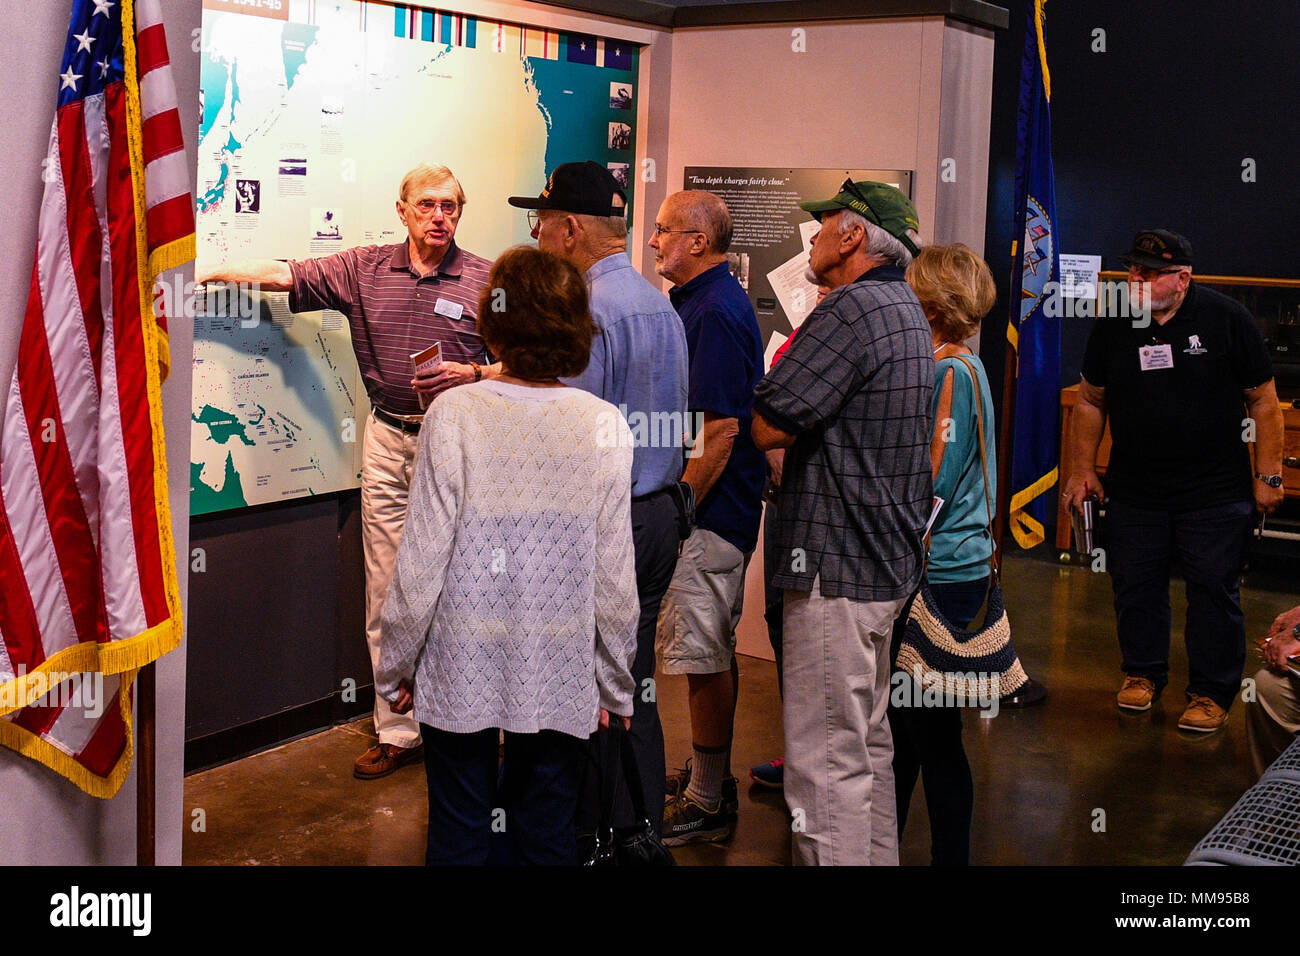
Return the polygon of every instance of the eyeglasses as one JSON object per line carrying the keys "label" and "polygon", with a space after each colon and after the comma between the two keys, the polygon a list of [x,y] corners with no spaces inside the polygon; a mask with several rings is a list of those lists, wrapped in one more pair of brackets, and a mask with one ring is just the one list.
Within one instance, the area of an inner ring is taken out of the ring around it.
{"label": "eyeglasses", "polygon": [[533,209],[527,211],[527,220],[531,230],[535,230],[539,228],[541,220],[539,210]]}
{"label": "eyeglasses", "polygon": [[457,214],[460,208],[459,202],[452,200],[439,200],[425,199],[414,203],[404,200],[402,201],[417,210],[421,215],[427,217],[432,215],[436,209],[441,211],[444,216],[450,217]]}
{"label": "eyeglasses", "polygon": [[705,235],[701,230],[685,229],[669,229],[656,222],[653,228],[653,233],[656,238],[665,234],[679,234],[696,233]]}
{"label": "eyeglasses", "polygon": [[1175,274],[1182,271],[1186,268],[1182,266],[1164,269],[1157,269],[1145,266],[1135,263],[1127,263],[1127,269],[1128,273],[1148,281],[1161,276]]}

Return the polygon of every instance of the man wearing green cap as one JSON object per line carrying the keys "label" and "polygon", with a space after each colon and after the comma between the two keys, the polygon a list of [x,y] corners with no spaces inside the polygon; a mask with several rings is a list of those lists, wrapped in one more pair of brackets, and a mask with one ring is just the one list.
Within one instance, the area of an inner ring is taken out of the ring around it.
{"label": "man wearing green cap", "polygon": [[833,199],[800,204],[821,222],[810,252],[810,271],[833,290],[805,320],[783,360],[756,386],[752,430],[759,449],[787,448],[782,481],[782,512],[773,585],[784,589],[784,658],[785,794],[794,820],[793,857],[797,864],[897,865],[897,824],[892,768],[893,747],[887,720],[890,639],[894,621],[922,578],[922,531],[933,499],[930,458],[933,365],[929,324],[903,273],[920,246],[916,210],[901,192],[885,183],[846,181]]}

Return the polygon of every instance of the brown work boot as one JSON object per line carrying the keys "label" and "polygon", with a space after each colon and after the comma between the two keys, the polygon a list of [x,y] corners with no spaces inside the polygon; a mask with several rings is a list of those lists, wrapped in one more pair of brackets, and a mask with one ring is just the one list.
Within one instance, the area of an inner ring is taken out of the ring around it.
{"label": "brown work boot", "polygon": [[1192,695],[1189,702],[1178,723],[1179,729],[1203,733],[1211,733],[1221,728],[1226,721],[1227,712],[1210,698],[1200,695]]}
{"label": "brown work boot", "polygon": [[1119,708],[1134,711],[1145,711],[1150,709],[1156,696],[1156,688],[1153,681],[1145,677],[1127,676],[1117,696],[1117,704]]}
{"label": "brown work boot", "polygon": [[386,776],[402,766],[422,758],[424,750],[422,742],[410,748],[402,748],[395,745],[381,743],[370,748],[357,759],[354,765],[354,776],[360,779],[375,779]]}

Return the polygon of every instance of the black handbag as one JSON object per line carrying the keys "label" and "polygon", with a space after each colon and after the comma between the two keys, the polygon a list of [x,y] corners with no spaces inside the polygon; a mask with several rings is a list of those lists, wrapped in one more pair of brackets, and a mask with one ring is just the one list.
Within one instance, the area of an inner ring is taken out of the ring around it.
{"label": "black handbag", "polygon": [[[1000,585],[1000,571],[995,547],[991,553],[988,604],[983,627],[974,632],[955,627],[940,611],[925,579],[911,604],[895,660],[895,668],[925,687],[935,687],[947,699],[964,701],[969,706],[976,706],[992,697],[1003,698],[1012,696],[1029,682],[1012,644],[1010,626]],[[993,516],[989,488],[979,381],[971,364],[962,356],[957,356],[969,370],[973,380],[980,462],[983,471],[986,508],[991,532]]]}
{"label": "black handbag", "polygon": [[[600,775],[600,815],[596,831],[580,841],[582,866],[675,866],[675,860],[649,821],[642,784],[629,734],[615,715],[611,715],[609,729],[597,735],[592,748]],[[626,786],[637,822],[634,827],[616,830],[612,824],[620,774]]]}

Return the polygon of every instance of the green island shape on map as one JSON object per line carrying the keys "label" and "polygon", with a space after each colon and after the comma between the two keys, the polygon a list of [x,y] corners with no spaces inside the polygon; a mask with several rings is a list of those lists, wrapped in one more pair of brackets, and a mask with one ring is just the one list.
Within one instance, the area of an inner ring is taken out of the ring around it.
{"label": "green island shape on map", "polygon": [[247,436],[243,423],[234,415],[209,405],[205,405],[198,415],[192,415],[193,421],[207,426],[211,439],[220,444],[226,444],[232,437],[238,437],[246,447],[257,444]]}
{"label": "green island shape on map", "polygon": [[191,462],[190,475],[191,514],[203,514],[219,511],[247,507],[247,502],[243,493],[240,475],[235,469],[232,454],[228,452],[225,465],[225,472],[220,488],[214,488],[204,483],[200,477],[203,464]]}

